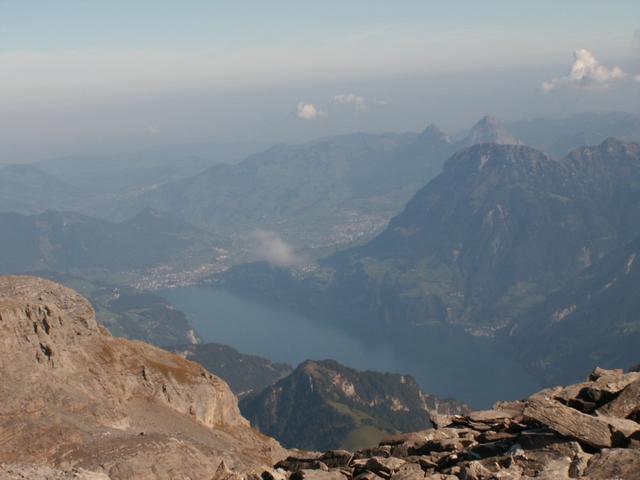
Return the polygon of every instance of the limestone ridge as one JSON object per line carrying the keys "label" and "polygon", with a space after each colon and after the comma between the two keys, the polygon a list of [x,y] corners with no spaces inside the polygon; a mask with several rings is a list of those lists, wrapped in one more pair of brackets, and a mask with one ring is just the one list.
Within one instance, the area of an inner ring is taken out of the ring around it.
{"label": "limestone ridge", "polygon": [[285,470],[290,480],[457,480],[529,479],[538,478],[558,480],[576,478],[595,480],[640,479],[640,391],[640,373],[596,368],[585,383],[543,390],[522,401],[497,403],[492,410],[478,411],[463,415],[434,417],[435,428],[412,433],[387,437],[376,447],[353,452],[341,451],[293,455],[275,466]]}
{"label": "limestone ridge", "polygon": [[44,279],[22,276],[0,277],[0,445],[0,464],[43,464],[57,469],[80,468],[108,475],[112,479],[180,478],[188,474],[190,478],[211,478],[222,462],[232,470],[243,472],[274,462],[283,452],[278,444],[253,430],[239,412],[237,401],[226,384],[197,364],[144,343],[115,338],[96,323],[94,312],[88,301],[70,289]]}

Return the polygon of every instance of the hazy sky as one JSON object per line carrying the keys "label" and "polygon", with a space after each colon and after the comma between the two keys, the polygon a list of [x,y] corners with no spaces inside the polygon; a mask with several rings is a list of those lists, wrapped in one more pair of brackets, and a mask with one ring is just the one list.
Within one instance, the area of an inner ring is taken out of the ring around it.
{"label": "hazy sky", "polygon": [[208,1],[0,0],[0,162],[22,161],[67,153],[115,151],[155,144],[200,141],[229,141],[294,142],[329,134],[353,131],[419,130],[432,121],[455,133],[486,113],[508,120],[541,116],[561,116],[587,110],[640,110],[640,0],[592,1],[374,1]]}

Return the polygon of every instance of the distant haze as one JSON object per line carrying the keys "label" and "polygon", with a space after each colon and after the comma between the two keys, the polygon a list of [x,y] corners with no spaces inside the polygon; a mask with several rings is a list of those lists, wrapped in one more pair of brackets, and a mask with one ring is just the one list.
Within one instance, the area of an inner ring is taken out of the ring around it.
{"label": "distant haze", "polygon": [[11,0],[0,3],[3,29],[0,33],[0,63],[4,72],[0,80],[0,163],[21,162],[77,153],[109,153],[168,143],[203,142],[298,142],[325,135],[355,131],[419,130],[434,121],[453,133],[469,126],[482,114],[491,114],[507,121],[538,116],[560,116],[590,110],[640,110],[640,5],[637,1],[597,2],[578,1],[529,3],[460,1],[453,9],[448,2],[407,1],[400,4],[379,1],[325,2],[315,4],[286,1],[273,4],[242,1],[230,3],[195,1],[186,9],[172,2],[158,1],[91,3],[72,0],[39,4],[37,10],[25,2]]}

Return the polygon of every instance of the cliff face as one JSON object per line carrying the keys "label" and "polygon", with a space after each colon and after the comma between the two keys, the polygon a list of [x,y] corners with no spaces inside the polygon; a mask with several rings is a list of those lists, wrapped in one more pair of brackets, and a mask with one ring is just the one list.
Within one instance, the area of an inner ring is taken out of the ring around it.
{"label": "cliff face", "polygon": [[231,470],[245,472],[274,462],[283,452],[278,444],[254,431],[240,414],[236,399],[226,384],[197,364],[143,343],[114,338],[96,323],[93,309],[85,299],[73,291],[49,281],[31,277],[0,277],[0,438],[0,464],[43,464],[62,469],[74,467],[104,473],[113,479],[178,478],[211,478],[222,462]]}

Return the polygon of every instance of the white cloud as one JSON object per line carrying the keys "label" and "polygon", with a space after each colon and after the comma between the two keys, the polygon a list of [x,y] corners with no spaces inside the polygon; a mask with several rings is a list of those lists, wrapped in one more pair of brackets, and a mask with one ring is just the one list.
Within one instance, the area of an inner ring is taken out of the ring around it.
{"label": "white cloud", "polygon": [[333,103],[340,105],[352,106],[359,110],[363,110],[367,108],[367,105],[364,97],[352,93],[348,94],[343,94],[335,95],[332,99]]}
{"label": "white cloud", "polygon": [[303,263],[304,259],[295,254],[291,246],[288,244],[275,232],[263,230],[255,230],[252,235],[258,244],[255,248],[254,251],[258,258],[266,261],[272,265],[285,268],[297,266]]}
{"label": "white cloud", "polygon": [[311,120],[323,115],[325,113],[315,107],[314,103],[306,103],[301,101],[297,104],[296,115],[299,118],[305,120]]}
{"label": "white cloud", "polygon": [[580,49],[574,52],[574,61],[567,75],[549,80],[543,83],[542,88],[546,94],[557,88],[564,86],[587,89],[605,89],[626,78],[627,74],[617,66],[610,69],[601,64],[590,51],[584,49]]}

